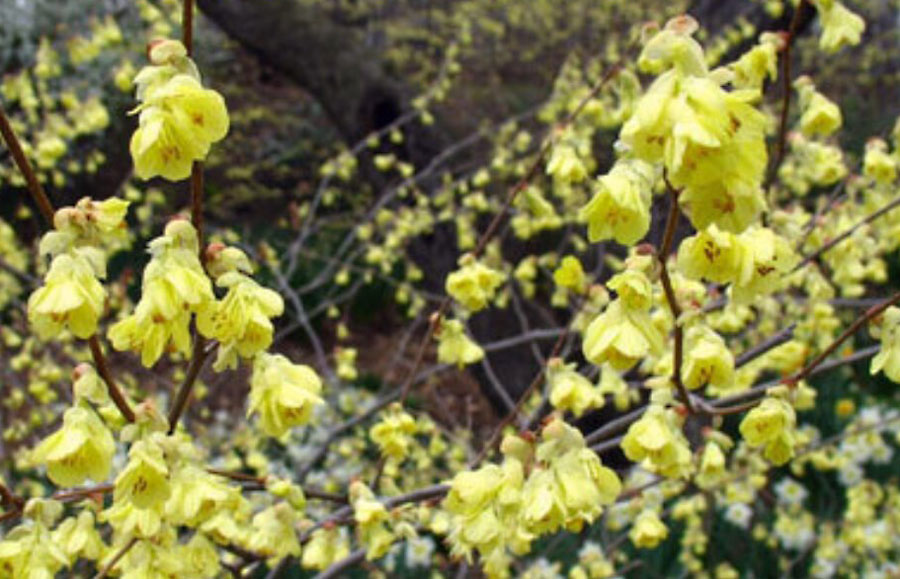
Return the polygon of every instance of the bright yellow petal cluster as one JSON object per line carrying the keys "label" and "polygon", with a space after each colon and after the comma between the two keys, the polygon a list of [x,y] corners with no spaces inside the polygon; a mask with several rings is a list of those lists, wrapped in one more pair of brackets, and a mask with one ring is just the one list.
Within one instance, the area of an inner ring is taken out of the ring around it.
{"label": "bright yellow petal cluster", "polygon": [[842,126],[842,116],[839,106],[816,90],[809,76],[802,76],[795,80],[794,85],[799,94],[799,103],[802,113],[799,123],[802,133],[808,137],[820,136],[826,137],[832,134]]}
{"label": "bright yellow petal cluster", "polygon": [[350,484],[349,491],[350,502],[354,512],[360,543],[366,547],[366,556],[369,561],[382,557],[388,551],[395,540],[395,536],[388,527],[389,515],[386,507],[379,501],[375,497],[371,490],[363,482],[355,481]]}
{"label": "bright yellow petal cluster", "polygon": [[475,363],[484,358],[484,350],[467,335],[461,321],[457,320],[443,320],[437,332],[438,346],[438,362],[456,365],[461,368],[467,365]]}
{"label": "bright yellow petal cluster", "polygon": [[725,91],[707,71],[700,48],[689,36],[696,28],[696,22],[685,16],[674,19],[646,45],[641,60],[656,63],[655,70],[670,68],[656,79],[638,103],[632,117],[623,125],[620,138],[641,159],[650,163],[663,162],[672,185],[683,190],[679,198],[694,226],[700,230],[712,223],[727,231],[740,232],[751,223],[766,205],[759,189],[767,162],[765,139],[765,116],[749,103],[758,97],[757,90]]}
{"label": "bright yellow petal cluster", "polygon": [[588,326],[584,333],[582,347],[585,357],[597,366],[608,363],[619,372],[629,369],[649,354],[656,354],[662,352],[663,340],[662,333],[652,321],[649,311],[652,305],[652,285],[641,269],[630,268],[611,279],[607,285],[619,293],[618,298],[609,304],[605,311],[594,319]]}
{"label": "bright yellow petal cluster", "polygon": [[115,443],[108,427],[92,409],[80,406],[67,409],[63,416],[63,426],[43,441],[34,451],[33,460],[47,465],[49,478],[60,487],[69,487],[81,484],[87,479],[102,483],[110,474],[112,456],[115,451]]}
{"label": "bright yellow petal cluster", "polygon": [[[137,175],[144,180],[158,175],[173,181],[185,179],[190,175],[193,162],[205,160],[211,144],[222,139],[228,131],[229,119],[223,98],[215,91],[203,87],[193,65],[185,63],[187,59],[182,47],[178,48],[175,41],[167,41],[151,49],[151,61],[155,61],[139,73],[135,80],[138,87],[138,97],[142,102],[140,108],[139,126],[131,138],[130,147]],[[170,54],[163,55],[164,48],[173,50]]]}
{"label": "bright yellow petal cluster", "polygon": [[709,386],[718,391],[730,389],[734,383],[734,357],[723,338],[708,326],[696,325],[689,328],[686,333],[684,350],[685,354],[682,372],[682,379],[685,386],[689,389],[695,389]]}
{"label": "bright yellow petal cluster", "polygon": [[642,417],[631,425],[622,441],[621,446],[628,459],[640,463],[645,469],[670,478],[684,477],[691,472],[691,453],[687,442],[681,430],[681,420],[673,410],[664,408],[657,404],[652,404],[644,413]]}
{"label": "bright yellow petal cluster", "polygon": [[603,394],[585,377],[576,371],[576,364],[564,364],[561,359],[556,358],[548,363],[547,376],[547,383],[550,390],[550,403],[559,410],[572,412],[577,418],[590,408],[601,408],[605,402]]}
{"label": "bright yellow petal cluster", "polygon": [[476,312],[486,307],[489,301],[493,299],[496,291],[506,278],[504,274],[487,266],[476,260],[469,254],[460,259],[460,268],[447,276],[445,291],[470,312]]}
{"label": "bright yellow petal cluster", "polygon": [[636,519],[628,535],[634,547],[652,549],[668,537],[668,529],[653,509],[645,509]]}
{"label": "bright yellow petal cluster", "polygon": [[768,396],[760,404],[748,412],[742,421],[739,427],[740,432],[746,442],[753,447],[764,446],[764,456],[776,465],[782,465],[792,458],[794,453],[796,416],[794,409],[788,402],[780,398]]}
{"label": "bright yellow petal cluster", "polygon": [[545,426],[537,446],[518,437],[507,437],[501,446],[506,458],[501,466],[489,464],[476,471],[464,471],[455,476],[443,506],[451,515],[449,540],[454,554],[470,557],[472,550],[478,550],[484,562],[484,571],[491,577],[507,577],[511,553],[526,553],[535,537],[565,528],[574,531],[595,520],[602,512],[604,506],[613,503],[621,491],[621,483],[615,473],[603,465],[596,453],[587,448],[580,432],[558,419],[554,419]]}
{"label": "bright yellow petal cluster", "polygon": [[298,514],[288,503],[280,502],[258,513],[253,517],[248,542],[249,550],[268,558],[273,565],[285,557],[290,556],[300,556],[301,548],[297,534],[296,525],[298,521]]}
{"label": "bright yellow petal cluster", "polygon": [[634,159],[618,160],[609,173],[599,178],[596,183],[593,198],[579,211],[579,219],[588,224],[588,237],[591,243],[613,238],[622,245],[632,245],[645,236],[649,228],[650,220],[651,191],[656,178],[653,167],[647,163]]}
{"label": "bright yellow petal cluster", "polygon": [[151,367],[170,345],[185,355],[189,353],[191,341],[189,327],[191,313],[201,311],[211,305],[214,300],[211,283],[200,263],[198,255],[198,240],[195,228],[187,220],[176,220],[167,224],[164,235],[150,242],[149,248],[152,258],[144,270],[141,298],[133,313],[111,327],[108,334],[114,349],[140,351],[143,366]]}
{"label": "bright yellow petal cluster", "polygon": [[897,176],[898,164],[897,159],[889,154],[887,144],[883,139],[877,138],[873,138],[866,143],[866,147],[863,166],[864,175],[883,185],[893,183]]}
{"label": "bright yellow petal cluster", "polygon": [[218,277],[215,285],[229,289],[224,298],[202,309],[197,316],[197,328],[205,337],[218,340],[220,349],[213,369],[220,371],[226,368],[236,368],[238,356],[244,358],[251,358],[271,345],[274,328],[270,318],[281,315],[284,307],[283,300],[279,294],[261,286],[250,277],[238,272],[228,272]]}
{"label": "bright yellow petal cluster", "polygon": [[854,46],[858,44],[865,29],[865,21],[858,15],[847,9],[845,5],[837,0],[813,0],[813,4],[818,8],[822,31],[819,41],[819,45],[822,50],[831,53],[836,52],[845,46]]}
{"label": "bright yellow petal cluster", "polygon": [[871,361],[870,371],[873,375],[881,370],[893,382],[900,383],[900,308],[891,305],[882,315],[878,329],[881,345],[878,353]]}
{"label": "bright yellow petal cluster", "polygon": [[97,279],[96,267],[90,258],[81,250],[55,256],[44,280],[45,284],[33,292],[28,301],[28,319],[38,336],[45,338],[57,335],[64,329],[69,329],[76,337],[87,339],[96,333],[98,321],[103,312],[106,296],[105,289]]}
{"label": "bright yellow petal cluster", "polygon": [[413,436],[417,430],[416,423],[412,416],[405,412],[399,404],[393,404],[382,416],[380,420],[369,430],[369,436],[378,447],[381,454],[395,461],[399,461],[406,457],[414,443]]}
{"label": "bright yellow petal cluster", "polygon": [[312,416],[313,408],[322,402],[320,395],[322,387],[321,380],[311,367],[295,364],[280,354],[261,353],[255,358],[251,378],[250,400],[247,414],[259,413],[260,419],[260,426],[267,435],[275,437],[282,437],[290,428],[308,423]]}

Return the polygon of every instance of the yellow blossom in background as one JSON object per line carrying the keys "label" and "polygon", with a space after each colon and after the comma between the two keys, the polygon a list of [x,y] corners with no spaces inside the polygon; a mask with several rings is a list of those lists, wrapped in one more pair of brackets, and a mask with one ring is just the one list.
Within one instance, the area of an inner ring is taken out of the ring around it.
{"label": "yellow blossom in background", "polygon": [[629,538],[634,545],[639,548],[654,548],[662,541],[666,539],[668,535],[668,529],[653,510],[644,510],[638,517],[629,532]]}
{"label": "yellow blossom in background", "polygon": [[469,311],[476,312],[486,307],[489,301],[493,299],[496,291],[505,279],[504,274],[491,268],[476,260],[470,254],[459,259],[460,268],[447,276],[445,287],[447,293]]}
{"label": "yellow blossom in background", "polygon": [[438,341],[438,361],[448,364],[454,364],[461,368],[467,365],[476,363],[484,358],[484,350],[466,334],[461,320],[442,320],[436,334]]}
{"label": "yellow blossom in background", "polygon": [[892,306],[885,310],[881,317],[881,322],[877,328],[878,336],[881,342],[881,346],[878,352],[872,360],[870,366],[870,371],[873,375],[881,370],[891,380],[896,383],[900,383],[900,308]]}
{"label": "yellow blossom in background", "polygon": [[293,427],[305,424],[311,419],[314,407],[322,402],[320,395],[322,387],[321,380],[309,366],[294,364],[280,354],[261,353],[255,358],[251,378],[250,400],[247,415],[259,414],[261,429],[269,436],[280,437]]}

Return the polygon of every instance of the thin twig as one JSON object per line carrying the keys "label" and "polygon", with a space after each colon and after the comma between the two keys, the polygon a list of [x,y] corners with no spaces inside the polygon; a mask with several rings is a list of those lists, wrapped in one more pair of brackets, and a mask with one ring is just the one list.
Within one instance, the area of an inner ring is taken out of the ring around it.
{"label": "thin twig", "polygon": [[900,302],[900,291],[893,296],[885,300],[880,304],[871,308],[858,318],[811,362],[793,376],[784,380],[789,384],[795,384],[809,376],[811,372],[829,356],[845,341],[852,336],[865,324],[870,320],[877,316],[889,307]]}
{"label": "thin twig", "polygon": [[900,207],[900,194],[898,197],[879,209],[873,212],[837,236],[831,239],[816,250],[802,259],[795,267],[794,272],[812,261],[816,260],[828,251],[843,241],[847,239],[860,228],[876,220],[896,208]]}
{"label": "thin twig", "polygon": [[50,229],[53,227],[54,217],[54,209],[37,176],[29,162],[1,104],[0,107],[0,132],[19,170],[25,179],[28,190]]}
{"label": "thin twig", "polygon": [[120,549],[110,561],[95,575],[93,579],[102,579],[108,575],[119,561],[127,554],[129,550],[135,546],[139,539],[134,537]]}
{"label": "thin twig", "polygon": [[783,89],[782,101],[775,155],[764,187],[767,191],[775,179],[779,168],[785,156],[787,132],[787,124],[792,92],[791,83],[791,54],[793,43],[799,27],[802,13],[808,6],[808,0],[801,0],[796,7],[785,38],[785,44],[782,54],[782,73]]}
{"label": "thin twig", "polygon": [[189,402],[191,393],[194,385],[205,364],[214,348],[206,348],[206,343],[202,336],[197,332],[194,338],[194,344],[191,362],[185,376],[183,381],[179,387],[168,416],[169,429],[168,433],[171,435],[175,432],[177,425]]}
{"label": "thin twig", "polygon": [[672,381],[689,413],[694,413],[694,408],[682,378],[683,350],[683,329],[679,320],[682,311],[678,303],[668,271],[668,259],[671,252],[678,220],[680,214],[679,207],[679,192],[665,179],[666,185],[670,195],[670,206],[660,249],[657,253],[660,269],[660,279],[668,305],[672,315],[674,327],[673,334],[674,345]]}
{"label": "thin twig", "polygon": [[135,422],[135,415],[123,393],[116,383],[107,364],[99,339],[96,334],[89,338],[88,342],[97,372],[103,380],[107,387],[108,392],[111,399],[125,419],[129,422]]}

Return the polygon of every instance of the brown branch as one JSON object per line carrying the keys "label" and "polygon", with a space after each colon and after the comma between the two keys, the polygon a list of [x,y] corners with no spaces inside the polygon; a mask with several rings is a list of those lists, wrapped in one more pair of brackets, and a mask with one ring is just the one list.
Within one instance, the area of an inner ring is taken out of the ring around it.
{"label": "brown branch", "polygon": [[89,338],[88,342],[96,369],[98,373],[105,383],[110,397],[125,419],[129,422],[135,422],[135,415],[123,393],[116,383],[110,371],[103,353],[98,336],[95,334]]}
{"label": "brown branch", "polygon": [[15,163],[25,179],[28,190],[42,215],[50,228],[53,228],[54,216],[54,209],[38,178],[24,152],[20,143],[1,104],[0,107],[0,132]]}
{"label": "brown branch", "polygon": [[134,537],[120,549],[110,561],[95,575],[93,579],[102,579],[108,575],[119,561],[134,547],[139,540],[137,537]]}
{"label": "brown branch", "polygon": [[849,237],[860,228],[876,220],[896,208],[900,207],[900,194],[898,197],[879,209],[873,212],[852,226],[824,244],[812,253],[805,257],[794,267],[794,272],[812,261],[816,260],[822,255]]}
{"label": "brown branch", "polygon": [[669,308],[673,317],[674,328],[673,333],[674,343],[672,381],[689,413],[694,413],[694,408],[689,394],[682,380],[683,350],[684,335],[679,319],[682,312],[675,293],[668,271],[667,259],[670,255],[679,216],[679,191],[672,186],[664,176],[665,183],[670,195],[670,206],[660,250],[657,254],[660,268],[660,279]]}
{"label": "brown branch", "polygon": [[188,56],[191,56],[193,52],[193,12],[194,4],[193,0],[183,0],[182,21],[182,42],[187,52]]}
{"label": "brown branch", "polygon": [[880,314],[889,307],[900,302],[900,291],[895,295],[872,307],[859,317],[811,362],[793,376],[784,380],[785,383],[791,384],[795,384],[809,376],[811,372],[839,347],[845,341],[852,336],[866,323]]}
{"label": "brown branch", "polygon": [[172,435],[175,431],[179,420],[187,407],[193,387],[205,363],[215,346],[207,350],[205,341],[198,331],[194,338],[194,344],[192,358],[184,379],[177,392],[168,416],[169,428],[168,434]]}
{"label": "brown branch", "polygon": [[809,7],[808,0],[801,0],[797,5],[785,37],[785,44],[782,54],[782,71],[783,91],[778,133],[776,143],[776,152],[763,189],[769,189],[776,177],[778,170],[784,159],[786,150],[787,124],[792,92],[791,83],[791,54],[793,43],[800,25],[802,12]]}

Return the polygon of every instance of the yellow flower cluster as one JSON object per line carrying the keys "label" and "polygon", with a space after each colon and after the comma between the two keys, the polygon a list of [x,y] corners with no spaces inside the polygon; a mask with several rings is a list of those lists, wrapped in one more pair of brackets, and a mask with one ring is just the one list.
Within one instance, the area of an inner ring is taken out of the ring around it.
{"label": "yellow flower cluster", "polygon": [[659,329],[651,322],[650,310],[653,304],[652,287],[648,278],[640,269],[633,268],[616,275],[606,285],[618,293],[618,298],[611,302],[604,312],[595,318],[585,330],[582,347],[585,357],[597,366],[607,363],[620,372],[629,369],[650,353],[661,353],[663,345],[663,337]]}
{"label": "yellow flower cluster", "polygon": [[662,163],[672,186],[682,189],[679,199],[697,230],[713,224],[724,230],[740,232],[754,221],[765,205],[760,187],[767,160],[765,141],[765,116],[750,104],[758,95],[758,90],[724,90],[717,78],[709,74],[701,46],[691,37],[698,24],[687,15],[673,19],[645,45],[639,63],[646,71],[662,72],[639,101],[633,115],[622,127],[620,138],[633,152],[636,157],[650,163]]}
{"label": "yellow flower cluster", "polygon": [[580,432],[556,418],[544,427],[539,444],[535,446],[520,438],[508,437],[503,444],[505,458],[502,465],[486,465],[475,471],[461,472],[455,476],[443,506],[451,515],[449,540],[454,554],[470,558],[472,550],[477,550],[482,558],[485,572],[492,577],[507,577],[511,553],[524,553],[537,537],[565,528],[573,531],[594,520],[601,514],[604,505],[612,504],[621,491],[621,483],[614,472],[603,466],[596,454],[586,447]]}
{"label": "yellow flower cluster", "polygon": [[460,269],[449,274],[446,280],[446,291],[450,295],[467,310],[473,313],[485,308],[495,295],[496,291],[505,279],[505,275],[476,260],[470,253],[459,259]]}
{"label": "yellow flower cluster", "polygon": [[166,227],[163,235],[150,242],[149,249],[152,258],[144,270],[141,297],[133,313],[120,320],[110,328],[108,334],[114,348],[140,352],[143,365],[149,367],[156,363],[169,346],[186,355],[190,352],[190,322],[192,314],[210,306],[214,299],[211,282],[200,264],[197,233],[189,221],[178,219],[170,222]]}
{"label": "yellow flower cluster", "polygon": [[202,87],[199,74],[179,41],[163,40],[150,45],[149,55],[151,64],[143,68],[136,77],[139,118],[139,126],[131,138],[130,148],[135,164],[135,172],[141,179],[148,179],[158,175],[172,181],[182,180],[190,175],[193,162],[205,160],[211,144],[222,139],[228,131],[229,121],[223,98],[215,91]]}
{"label": "yellow flower cluster", "polygon": [[114,198],[99,203],[85,197],[74,207],[61,208],[54,216],[54,230],[45,234],[41,241],[40,252],[53,257],[43,285],[32,293],[28,301],[28,317],[36,333],[43,337],[51,337],[66,328],[79,338],[88,338],[96,333],[98,321],[105,308],[106,291],[99,280],[106,277],[107,248],[119,246],[128,202]]}

